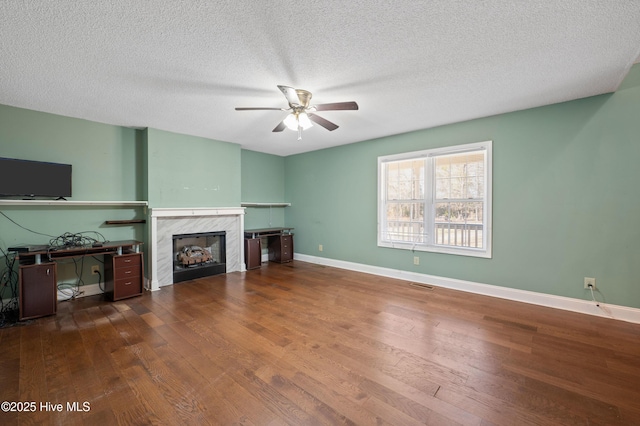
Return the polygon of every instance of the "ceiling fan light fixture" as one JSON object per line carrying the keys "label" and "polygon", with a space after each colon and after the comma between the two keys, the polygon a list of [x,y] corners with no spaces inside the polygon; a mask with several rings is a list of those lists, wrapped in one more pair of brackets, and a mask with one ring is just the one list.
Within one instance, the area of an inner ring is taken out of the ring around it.
{"label": "ceiling fan light fixture", "polygon": [[298,121],[295,114],[291,113],[285,118],[283,122],[288,129],[295,131],[298,129]]}
{"label": "ceiling fan light fixture", "polygon": [[256,110],[271,110],[290,111],[287,115],[271,132],[281,132],[286,128],[298,132],[298,140],[301,140],[303,130],[306,130],[313,126],[312,121],[329,131],[335,131],[339,126],[331,122],[314,113],[318,111],[358,110],[358,106],[356,102],[352,101],[346,102],[339,102],[311,105],[310,102],[312,96],[311,92],[305,90],[292,88],[288,86],[278,85],[278,89],[280,90],[287,100],[289,108],[259,107],[236,107],[235,109],[239,111]]}
{"label": "ceiling fan light fixture", "polygon": [[283,122],[287,128],[296,132],[300,126],[304,130],[305,130],[313,126],[307,114],[303,112],[301,113],[291,113],[285,118]]}
{"label": "ceiling fan light fixture", "polygon": [[298,115],[298,120],[299,126],[303,128],[303,130],[307,130],[309,128],[313,125],[310,120],[308,114],[303,112]]}

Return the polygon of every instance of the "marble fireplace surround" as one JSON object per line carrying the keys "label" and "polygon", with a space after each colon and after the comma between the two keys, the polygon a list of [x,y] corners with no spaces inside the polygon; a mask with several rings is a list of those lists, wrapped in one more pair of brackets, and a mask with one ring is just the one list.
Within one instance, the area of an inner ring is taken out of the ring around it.
{"label": "marble fireplace surround", "polygon": [[245,271],[243,246],[244,230],[244,207],[225,207],[223,208],[151,208],[150,213],[150,269],[149,290],[158,290],[160,287],[173,284],[173,245],[172,236],[177,234],[224,231],[226,232],[226,272]]}

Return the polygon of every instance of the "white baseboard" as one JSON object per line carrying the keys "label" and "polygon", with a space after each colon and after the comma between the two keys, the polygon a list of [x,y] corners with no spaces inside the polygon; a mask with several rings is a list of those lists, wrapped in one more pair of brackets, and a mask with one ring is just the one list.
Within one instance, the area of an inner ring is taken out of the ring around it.
{"label": "white baseboard", "polygon": [[294,259],[306,262],[376,275],[426,284],[483,295],[559,309],[635,323],[640,323],[640,309],[602,303],[597,306],[590,300],[583,300],[516,289],[481,283],[399,270],[326,258],[294,253]]}

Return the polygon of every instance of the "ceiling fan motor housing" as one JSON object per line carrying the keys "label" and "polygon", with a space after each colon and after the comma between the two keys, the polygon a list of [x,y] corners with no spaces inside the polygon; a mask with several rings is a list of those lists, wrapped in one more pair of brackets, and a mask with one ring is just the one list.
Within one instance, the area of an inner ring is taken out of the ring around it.
{"label": "ceiling fan motor housing", "polygon": [[300,103],[304,108],[308,108],[312,96],[311,92],[305,90],[299,89],[295,89],[296,92],[300,101]]}

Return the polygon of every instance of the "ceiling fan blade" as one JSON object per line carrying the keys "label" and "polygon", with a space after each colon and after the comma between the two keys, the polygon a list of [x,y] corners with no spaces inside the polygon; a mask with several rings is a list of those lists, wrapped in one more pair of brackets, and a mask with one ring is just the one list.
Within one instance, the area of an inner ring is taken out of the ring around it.
{"label": "ceiling fan blade", "polygon": [[284,95],[286,98],[290,106],[292,107],[301,105],[300,100],[297,93],[295,89],[291,87],[278,85],[279,86],[277,86]]}
{"label": "ceiling fan blade", "polygon": [[316,112],[317,111],[340,110],[358,110],[359,108],[357,103],[353,101],[349,102],[345,102],[331,103],[315,105]]}
{"label": "ceiling fan blade", "polygon": [[338,128],[339,126],[319,116],[314,114],[309,113],[307,114],[309,118],[309,119],[330,131],[332,131]]}
{"label": "ceiling fan blade", "polygon": [[277,110],[282,111],[287,110],[282,108],[262,107],[237,107],[234,109],[238,111],[253,110]]}
{"label": "ceiling fan blade", "polygon": [[273,132],[282,132],[286,127],[285,123],[284,125],[284,120],[278,124],[272,131]]}

